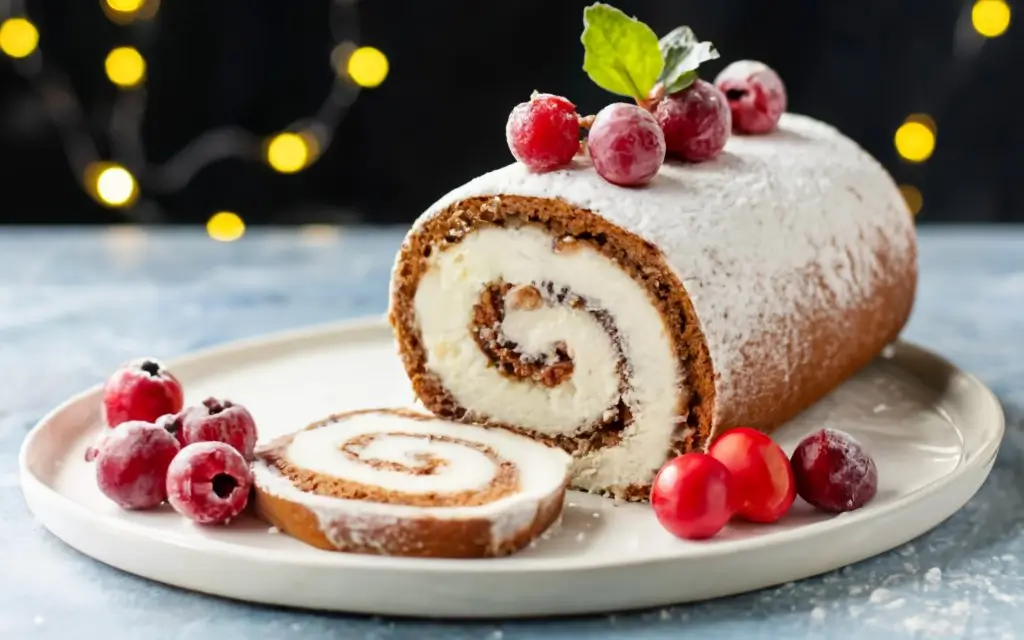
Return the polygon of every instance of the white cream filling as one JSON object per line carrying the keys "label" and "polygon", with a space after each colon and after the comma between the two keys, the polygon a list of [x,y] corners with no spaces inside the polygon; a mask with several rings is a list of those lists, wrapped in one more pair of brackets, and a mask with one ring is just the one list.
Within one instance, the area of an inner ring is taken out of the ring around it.
{"label": "white cream filling", "polygon": [[414,305],[429,370],[434,373],[459,404],[490,419],[549,435],[576,435],[601,419],[607,409],[615,405],[619,397],[618,354],[604,328],[588,311],[549,301],[537,310],[508,310],[502,329],[504,336],[519,343],[524,351],[533,354],[551,353],[555,342],[564,342],[575,365],[571,377],[554,387],[505,375],[497,370],[469,334],[474,306],[489,283],[537,284],[548,281],[586,299],[589,306],[606,310],[614,321],[629,370],[630,393],[625,399],[634,418],[619,444],[588,454],[574,462],[573,485],[586,489],[649,483],[665,460],[677,424],[676,415],[681,389],[681,376],[671,341],[659,312],[644,289],[612,261],[584,243],[576,243],[569,251],[555,251],[552,235],[536,225],[516,229],[484,227],[467,234],[459,243],[433,252],[416,291]]}
{"label": "white cream filling", "polygon": [[[488,446],[521,470],[518,490],[506,497],[478,506],[422,507],[337,498],[305,492],[294,486],[293,482],[258,456],[252,466],[256,484],[265,492],[306,507],[317,516],[322,531],[330,537],[342,521],[350,537],[364,528],[369,535],[378,527],[429,517],[444,519],[486,519],[492,522],[492,539],[495,545],[508,539],[532,523],[541,504],[562,488],[568,475],[571,458],[566,453],[510,432],[454,423],[439,419],[420,420],[384,412],[368,412],[345,417],[336,423],[298,433],[283,454],[293,465],[321,474],[391,490],[413,493],[436,492],[440,494],[485,488],[494,477],[497,468],[486,455],[476,449],[457,444],[387,434],[396,433],[448,436]],[[413,465],[416,453],[429,453],[450,463],[436,474],[416,476],[396,471],[379,470],[352,460],[338,449],[351,438],[364,434],[381,434],[380,438],[362,450],[361,459],[377,458]]]}

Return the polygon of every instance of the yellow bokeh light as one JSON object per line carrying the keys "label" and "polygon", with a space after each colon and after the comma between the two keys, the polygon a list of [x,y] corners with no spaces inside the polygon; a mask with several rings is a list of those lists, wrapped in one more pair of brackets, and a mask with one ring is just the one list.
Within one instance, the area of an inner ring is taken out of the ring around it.
{"label": "yellow bokeh light", "polygon": [[389,63],[387,57],[378,49],[371,47],[359,47],[349,56],[346,67],[348,75],[357,85],[367,88],[372,88],[380,85],[388,75],[389,69]]}
{"label": "yellow bokeh light", "polygon": [[157,14],[161,0],[100,0],[101,7],[107,18],[117,25],[128,25],[138,20],[150,20]]}
{"label": "yellow bokeh light", "polygon": [[139,51],[132,47],[119,47],[112,50],[106,58],[105,63],[106,73],[111,82],[121,87],[132,87],[137,85],[144,79],[146,70],[146,63]]}
{"label": "yellow bokeh light", "polygon": [[0,49],[7,55],[14,58],[23,58],[28,56],[36,50],[39,40],[39,34],[37,28],[28,20],[24,18],[9,18],[0,25]]}
{"label": "yellow bokeh light", "polygon": [[318,146],[314,137],[305,133],[296,133],[286,132],[275,135],[269,142],[266,148],[266,157],[268,164],[277,171],[283,173],[295,173],[309,165],[318,152]]}
{"label": "yellow bokeh light", "polygon": [[208,221],[206,227],[208,235],[213,239],[222,242],[229,242],[234,241],[242,237],[245,232],[245,223],[239,215],[233,212],[226,211],[222,211],[214,214]]}
{"label": "yellow bokeh light", "polygon": [[901,125],[895,134],[894,143],[899,155],[910,162],[923,162],[931,156],[935,147],[935,134],[926,124],[915,121],[908,121]]}
{"label": "yellow bokeh light", "polygon": [[98,199],[103,203],[109,206],[116,207],[128,206],[134,202],[138,193],[137,183],[133,175],[121,165],[108,165],[95,174],[94,191]]}
{"label": "yellow bokeh light", "polygon": [[998,37],[1008,29],[1011,19],[1011,8],[1005,0],[978,0],[973,6],[971,15],[972,23],[976,31],[983,36],[990,38]]}
{"label": "yellow bokeh light", "polygon": [[919,189],[912,185],[906,184],[900,185],[899,189],[912,215],[917,215],[923,206],[923,195]]}
{"label": "yellow bokeh light", "polygon": [[132,13],[141,9],[146,2],[146,0],[105,0],[105,3],[111,10],[123,13]]}

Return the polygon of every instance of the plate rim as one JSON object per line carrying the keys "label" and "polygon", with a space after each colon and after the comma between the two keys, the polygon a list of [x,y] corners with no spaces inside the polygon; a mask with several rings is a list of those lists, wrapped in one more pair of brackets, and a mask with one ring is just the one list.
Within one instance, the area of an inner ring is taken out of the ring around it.
{"label": "plate rim", "polygon": [[[29,454],[45,429],[73,407],[100,393],[103,384],[96,384],[72,396],[45,414],[25,435],[18,456],[20,486],[28,508],[51,534],[56,535],[48,524],[49,516],[40,517],[37,506],[41,504],[45,510],[60,509],[94,529],[113,535],[157,538],[160,543],[197,552],[264,564],[353,570],[376,569],[399,573],[432,574],[545,574],[568,571],[573,573],[666,563],[665,557],[634,559],[621,557],[585,562],[570,559],[528,558],[500,564],[478,559],[412,558],[343,553],[306,554],[289,552],[285,555],[256,553],[256,548],[207,537],[200,546],[174,536],[158,535],[159,529],[102,514],[66,496],[34,473],[29,464]],[[899,354],[905,351],[927,358],[964,380],[993,413],[992,435],[965,460],[963,456],[954,469],[928,484],[872,510],[853,512],[779,533],[782,544],[797,544],[867,520],[880,519],[941,491],[972,472],[979,472],[991,464],[1005,436],[1005,412],[996,394],[977,376],[960,368],[944,357],[920,345],[900,339],[893,343]],[[233,340],[192,351],[166,361],[169,367],[187,370],[232,353],[274,346],[291,346],[295,343],[341,337],[346,342],[360,342],[355,333],[388,331],[386,316],[375,314],[337,322],[322,323]],[[703,545],[698,542],[689,546],[686,553],[673,559],[706,559],[710,556],[747,552],[765,545],[765,537],[757,536]],[[89,556],[61,536],[56,536],[77,551]],[[964,506],[960,504],[947,518]],[[961,421],[952,421],[959,430]]]}

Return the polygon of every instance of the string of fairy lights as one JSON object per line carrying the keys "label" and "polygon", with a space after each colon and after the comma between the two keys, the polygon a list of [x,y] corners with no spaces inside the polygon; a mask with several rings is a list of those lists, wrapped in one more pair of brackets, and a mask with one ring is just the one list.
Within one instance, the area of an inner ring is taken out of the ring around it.
{"label": "string of fairy lights", "polygon": [[[10,58],[15,71],[30,81],[42,99],[43,106],[60,133],[68,161],[86,193],[104,207],[131,212],[146,194],[163,194],[181,190],[207,165],[231,157],[263,162],[281,174],[295,174],[311,166],[330,144],[338,123],[361,90],[379,86],[387,77],[390,63],[384,53],[372,46],[359,46],[357,0],[332,0],[329,21],[335,45],[329,59],[337,77],[319,110],[313,116],[297,120],[268,138],[234,127],[223,127],[207,131],[162,164],[149,163],[140,132],[146,108],[147,63],[143,52],[134,46],[114,46],[103,61],[106,77],[119,90],[112,109],[109,132],[112,157],[102,157],[85,124],[87,118],[69,82],[45,61],[40,31],[27,14],[25,0],[0,0],[0,51]],[[161,0],[99,0],[100,7],[110,22],[126,28],[157,18]],[[210,237],[222,241],[236,240],[245,233],[245,224],[238,212],[220,211],[212,213],[206,224]]]}
{"label": "string of fairy lights", "polygon": [[[978,46],[986,40],[999,37],[1005,34],[1011,24],[1012,10],[1007,0],[969,0],[965,6],[955,34],[955,54],[960,59],[966,59],[978,50]],[[912,164],[923,164],[931,158],[935,150],[938,129],[935,119],[927,113],[914,113],[907,116],[894,134],[894,145],[899,156],[905,161]],[[913,214],[917,216],[924,204],[924,198],[920,189],[912,184],[901,184],[899,188]]]}

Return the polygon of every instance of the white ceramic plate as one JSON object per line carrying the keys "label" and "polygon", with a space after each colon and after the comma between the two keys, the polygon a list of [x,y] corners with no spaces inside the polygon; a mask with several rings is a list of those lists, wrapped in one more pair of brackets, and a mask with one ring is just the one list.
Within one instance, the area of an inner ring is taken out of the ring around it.
{"label": "white ceramic plate", "polygon": [[[79,551],[131,573],[192,590],[261,603],[362,613],[469,618],[572,614],[664,605],[739,593],[823,573],[883,552],[926,532],[958,510],[975,494],[992,467],[1005,427],[999,402],[978,380],[918,347],[901,344],[776,434],[788,453],[804,434],[826,425],[850,431],[875,455],[881,482],[877,499],[859,511],[834,518],[817,514],[799,500],[790,515],[777,525],[731,525],[714,540],[698,543],[677,540],[661,529],[648,508],[570,492],[561,526],[517,556],[485,560],[403,559],[324,552],[304,545],[253,519],[243,518],[226,527],[198,527],[166,509],[139,513],[121,512],[96,489],[92,466],[83,462],[83,450],[101,428],[97,388],[71,399],[43,419],[27,436],[20,457],[22,486],[30,509],[50,531]],[[245,403],[255,416],[264,438],[297,429],[331,412],[376,406],[411,405],[413,399],[385,323],[375,319],[274,336],[206,351],[169,363],[186,387],[188,403],[213,395]]]}

